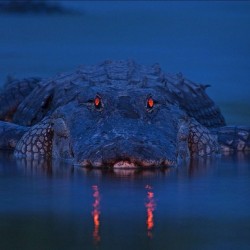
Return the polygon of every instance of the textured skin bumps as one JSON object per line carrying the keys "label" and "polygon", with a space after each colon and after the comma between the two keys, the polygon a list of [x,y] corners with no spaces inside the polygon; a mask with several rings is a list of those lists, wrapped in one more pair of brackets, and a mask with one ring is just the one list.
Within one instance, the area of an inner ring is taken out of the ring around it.
{"label": "textured skin bumps", "polygon": [[29,131],[24,134],[18,143],[15,149],[15,156],[19,158],[24,156],[27,158],[32,158],[37,159],[42,156],[50,157],[52,152],[52,143],[53,131],[51,127],[50,123],[48,119],[44,119],[42,122],[32,127]]}
{"label": "textured skin bumps", "polygon": [[43,157],[49,157],[60,158],[73,161],[74,164],[86,167],[100,167],[107,166],[115,168],[154,167],[171,166],[176,165],[179,160],[197,157],[205,157],[217,154],[222,150],[233,151],[244,151],[250,149],[250,129],[246,127],[227,127],[224,118],[219,109],[206,93],[207,85],[195,83],[187,79],[180,73],[175,75],[164,73],[158,64],[147,66],[137,64],[133,61],[112,61],[108,60],[100,64],[91,66],[82,66],[72,73],[60,74],[48,79],[32,78],[10,82],[0,94],[0,102],[1,106],[0,119],[0,149],[15,149],[15,156],[19,158],[36,159]]}
{"label": "textured skin bumps", "polygon": [[187,79],[181,74],[165,74],[157,63],[150,67],[137,64],[133,61],[106,61],[101,64],[92,66],[83,66],[74,72],[57,75],[51,78],[41,80],[30,94],[29,97],[24,99],[17,108],[13,118],[13,122],[21,125],[28,126],[33,125],[42,120],[48,113],[52,112],[57,108],[74,100],[82,98],[83,92],[91,92],[90,89],[94,91],[102,93],[105,89],[114,88],[118,91],[132,89],[148,89],[149,93],[155,91],[161,91],[165,96],[166,100],[181,107],[189,116],[194,118],[203,125],[210,128],[224,126],[225,121],[219,109],[215,104],[208,96],[205,91],[207,86],[195,83]]}
{"label": "textured skin bumps", "polygon": [[212,134],[206,127],[202,126],[197,122],[193,119],[191,120],[190,127],[189,137],[188,139],[189,149],[191,156],[196,156],[194,155],[203,156],[207,155],[218,154],[219,152],[219,144],[217,140],[217,136]]}
{"label": "textured skin bumps", "polygon": [[13,150],[15,149],[17,144],[23,135],[25,133],[29,130],[27,129],[29,128],[18,125],[7,122],[0,122],[0,149],[5,150]]}
{"label": "textured skin bumps", "polygon": [[11,79],[10,79],[6,82],[4,90],[0,95],[0,120],[11,121],[13,120],[13,116],[16,112],[17,109],[20,104],[25,98],[25,97],[31,93],[33,89],[37,87],[39,82],[42,79],[38,78],[29,78],[21,80]]}
{"label": "textured skin bumps", "polygon": [[249,151],[250,149],[250,132],[249,127],[245,126],[225,126],[227,127],[222,127],[218,128],[215,132],[218,136],[218,143],[220,144],[221,150],[225,152],[240,151]]}

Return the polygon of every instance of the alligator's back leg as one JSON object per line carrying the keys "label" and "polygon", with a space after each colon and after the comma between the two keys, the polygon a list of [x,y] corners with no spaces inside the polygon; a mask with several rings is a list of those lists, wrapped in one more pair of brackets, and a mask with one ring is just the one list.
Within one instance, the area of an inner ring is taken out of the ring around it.
{"label": "alligator's back leg", "polygon": [[250,127],[244,126],[225,126],[210,130],[200,124],[196,120],[192,119],[190,123],[189,132],[188,145],[189,143],[189,149],[191,156],[197,155],[202,156],[209,155],[215,153],[219,153],[219,151],[224,152],[249,151],[250,151]]}
{"label": "alligator's back leg", "polygon": [[226,152],[235,151],[249,151],[250,149],[250,127],[244,126],[225,126],[223,127],[217,128],[215,132],[217,134],[219,143],[222,151]]}
{"label": "alligator's back leg", "polygon": [[9,121],[11,121],[14,114],[18,106],[25,98],[34,88],[41,79],[39,78],[26,78],[28,79],[18,80],[11,80],[7,82],[2,90],[1,89],[0,96],[0,120]]}
{"label": "alligator's back leg", "polygon": [[1,121],[0,122],[0,149],[7,150],[14,150],[18,142],[25,133],[26,132],[28,131],[28,127],[25,127],[17,125],[12,123]]}

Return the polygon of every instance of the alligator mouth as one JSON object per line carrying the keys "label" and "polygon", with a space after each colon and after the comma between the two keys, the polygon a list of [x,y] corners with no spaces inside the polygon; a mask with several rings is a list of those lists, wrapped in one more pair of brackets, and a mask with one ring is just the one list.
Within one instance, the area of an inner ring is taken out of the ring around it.
{"label": "alligator mouth", "polygon": [[89,168],[103,168],[124,169],[131,169],[146,168],[150,168],[169,167],[177,165],[175,160],[158,160],[160,161],[154,160],[142,160],[138,161],[126,160],[121,160],[105,162],[105,163],[101,161],[95,161],[93,162],[88,160],[84,160],[79,163],[74,164],[76,165]]}
{"label": "alligator mouth", "polygon": [[[89,168],[98,168],[121,169],[134,169],[138,168],[145,169],[150,169],[175,166],[177,161],[176,148],[176,144],[165,135],[161,140],[158,140],[149,136],[141,137],[141,135],[130,135],[126,138],[122,133],[111,138],[106,138],[96,139],[97,136],[88,140],[85,144],[80,142],[76,144],[74,148],[75,154],[74,161],[76,165]],[[112,132],[110,137],[113,136]]]}

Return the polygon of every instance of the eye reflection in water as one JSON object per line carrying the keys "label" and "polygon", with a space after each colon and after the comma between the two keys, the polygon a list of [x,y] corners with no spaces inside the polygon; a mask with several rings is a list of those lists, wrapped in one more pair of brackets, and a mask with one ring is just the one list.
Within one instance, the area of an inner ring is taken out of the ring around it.
{"label": "eye reflection in water", "polygon": [[99,243],[101,239],[99,232],[100,222],[100,195],[99,190],[97,185],[93,185],[92,187],[94,200],[93,207],[92,215],[93,219],[94,227],[93,234],[93,238],[95,243]]}
{"label": "eye reflection in water", "polygon": [[145,205],[145,206],[147,210],[147,218],[146,222],[147,226],[147,236],[150,238],[154,237],[153,236],[152,229],[153,231],[154,223],[154,211],[156,207],[156,203],[154,197],[154,192],[151,190],[153,189],[150,185],[146,185],[145,188],[147,191],[147,201]]}

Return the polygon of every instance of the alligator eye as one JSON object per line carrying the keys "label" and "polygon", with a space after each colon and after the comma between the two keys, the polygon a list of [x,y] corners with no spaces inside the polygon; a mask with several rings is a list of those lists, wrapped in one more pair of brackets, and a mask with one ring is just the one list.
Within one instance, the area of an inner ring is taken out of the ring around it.
{"label": "alligator eye", "polygon": [[154,101],[152,97],[150,97],[149,99],[148,97],[147,104],[147,108],[151,109],[151,107],[152,109],[154,105]]}
{"label": "alligator eye", "polygon": [[101,102],[101,98],[98,96],[96,96],[94,100],[94,103],[95,107],[99,109],[99,107],[100,109],[102,105]]}

